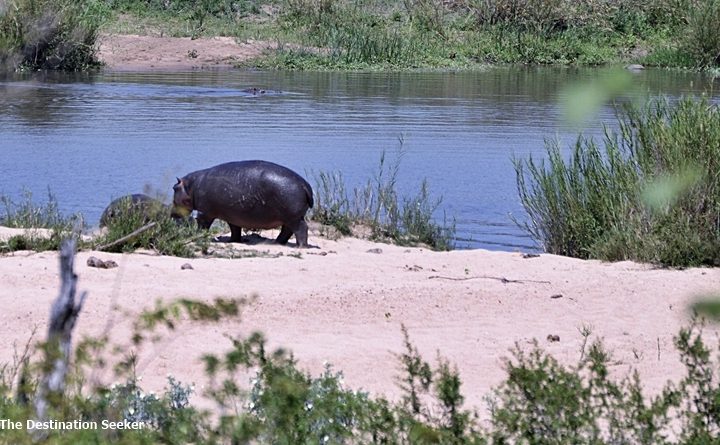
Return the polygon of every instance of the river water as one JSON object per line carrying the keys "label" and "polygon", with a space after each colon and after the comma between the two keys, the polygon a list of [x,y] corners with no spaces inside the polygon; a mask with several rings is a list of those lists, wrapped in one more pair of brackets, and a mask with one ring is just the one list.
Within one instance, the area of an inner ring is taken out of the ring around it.
{"label": "river water", "polygon": [[[31,191],[38,202],[44,202],[50,188],[65,213],[82,212],[89,224],[97,224],[100,214],[112,198],[149,189],[169,193],[177,176],[224,162],[247,159],[264,159],[283,164],[306,176],[311,184],[318,171],[340,171],[351,189],[374,176],[383,150],[391,161],[397,154],[401,137],[404,151],[398,175],[398,189],[407,195],[416,192],[425,177],[433,194],[443,198],[435,217],[456,221],[457,247],[531,251],[536,245],[512,221],[511,216],[521,220],[525,215],[518,198],[512,158],[544,157],[544,140],[559,138],[566,147],[576,138],[579,130],[566,124],[560,102],[569,84],[600,81],[616,74],[600,69],[497,67],[482,72],[438,73],[288,73],[227,70],[166,73],[31,74],[0,79],[0,193],[18,201],[25,189]],[[712,90],[713,80],[700,74],[652,70],[634,73],[626,96],[665,95],[673,98]],[[581,129],[586,135],[601,137],[603,124],[614,125],[614,110],[607,104]],[[246,92],[250,87],[269,91],[259,96]]]}

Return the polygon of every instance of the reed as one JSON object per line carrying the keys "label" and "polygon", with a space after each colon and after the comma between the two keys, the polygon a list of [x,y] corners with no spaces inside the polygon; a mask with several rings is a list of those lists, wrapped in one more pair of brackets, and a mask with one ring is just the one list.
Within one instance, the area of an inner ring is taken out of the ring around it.
{"label": "reed", "polygon": [[583,258],[614,260],[630,259],[673,266],[720,265],[720,111],[705,98],[685,98],[674,104],[664,100],[653,100],[643,107],[630,106],[618,111],[619,131],[607,131],[600,147],[595,141],[579,137],[571,151],[569,159],[565,159],[557,143],[547,143],[548,158],[539,162],[533,159],[514,161],[520,198],[529,216],[521,225],[547,252]]}

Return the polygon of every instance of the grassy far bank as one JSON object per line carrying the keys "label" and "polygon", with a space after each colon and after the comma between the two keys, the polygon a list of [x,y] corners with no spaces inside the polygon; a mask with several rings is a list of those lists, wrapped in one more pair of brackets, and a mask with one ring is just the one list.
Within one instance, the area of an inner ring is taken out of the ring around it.
{"label": "grassy far bank", "polygon": [[720,38],[715,30],[720,29],[720,0],[667,0],[653,1],[609,0],[489,0],[455,0],[442,2],[427,0],[182,0],[84,0],[78,1],[16,0],[0,6],[0,62],[13,68],[87,69],[94,64],[92,46],[99,31],[193,37],[219,35],[280,41],[280,49],[246,64],[254,67],[274,69],[365,69],[469,68],[487,63],[572,64],[590,65],[633,62],[649,65],[690,68],[714,68],[720,63]]}

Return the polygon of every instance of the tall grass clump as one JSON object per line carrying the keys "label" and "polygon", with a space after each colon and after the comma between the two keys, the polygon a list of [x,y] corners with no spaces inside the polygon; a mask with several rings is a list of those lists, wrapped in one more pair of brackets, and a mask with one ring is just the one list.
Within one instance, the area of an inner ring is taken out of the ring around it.
{"label": "tall grass clump", "polygon": [[38,251],[57,250],[62,239],[70,235],[73,231],[82,229],[83,223],[81,215],[75,215],[67,216],[61,213],[57,200],[53,193],[48,189],[47,203],[37,203],[33,198],[33,194],[28,190],[23,190],[21,200],[15,201],[5,195],[0,195],[0,226],[13,228],[28,229],[22,234],[13,236],[4,241],[0,241],[0,252],[10,252],[20,250],[34,250]]}
{"label": "tall grass clump", "polygon": [[602,148],[594,141],[579,137],[566,160],[557,143],[547,143],[548,159],[538,162],[533,159],[514,161],[520,198],[529,216],[528,221],[520,225],[548,252],[583,258],[614,260],[630,259],[673,266],[720,265],[720,111],[705,98],[684,98],[676,103],[660,100],[651,101],[643,107],[628,106],[618,112],[619,131],[606,130]]}
{"label": "tall grass clump", "polygon": [[99,29],[107,15],[108,11],[106,3],[101,0],[14,0],[0,2],[0,69],[9,70],[30,70],[53,69],[71,71],[85,70],[99,65],[95,55],[95,44]]}
{"label": "tall grass clump", "polygon": [[[300,53],[315,60],[318,65],[325,67],[347,66],[359,68],[371,66],[394,67],[410,67],[425,64],[425,55],[436,47],[425,33],[403,20],[395,20],[388,15],[389,6],[372,3],[362,4],[340,0],[289,0],[284,3],[280,19],[283,27],[296,30],[301,29],[305,31],[301,35],[304,44],[323,49],[317,51]],[[294,66],[301,66],[298,62]]]}
{"label": "tall grass clump", "polygon": [[700,0],[698,6],[692,9],[689,17],[686,32],[682,36],[680,48],[689,55],[694,62],[695,66],[701,68],[708,68],[715,67],[720,65],[720,34],[715,30],[720,29],[720,0]]}
{"label": "tall grass clump", "polygon": [[387,162],[386,153],[382,152],[376,174],[362,186],[353,188],[352,198],[348,194],[347,189],[341,172],[321,172],[315,177],[316,203],[312,218],[320,223],[335,227],[341,234],[350,235],[357,226],[368,227],[371,232],[371,238],[381,240],[390,240],[402,245],[410,245],[425,244],[436,250],[450,250],[452,246],[455,230],[453,225],[436,222],[433,216],[442,202],[442,198],[435,198],[431,195],[427,181],[423,180],[417,194],[413,196],[401,196],[397,189],[400,164],[403,154],[403,142],[401,137],[400,148],[394,161]]}

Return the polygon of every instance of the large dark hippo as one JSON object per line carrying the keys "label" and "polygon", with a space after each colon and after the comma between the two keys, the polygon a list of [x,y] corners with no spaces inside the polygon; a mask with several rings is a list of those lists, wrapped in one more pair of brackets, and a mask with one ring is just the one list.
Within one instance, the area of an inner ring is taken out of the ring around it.
{"label": "large dark hippo", "polygon": [[124,212],[140,212],[146,222],[155,218],[162,213],[170,213],[170,208],[160,201],[145,194],[133,194],[120,197],[112,201],[103,212],[99,223],[100,227],[106,227],[111,221],[111,220],[120,216],[124,216]]}
{"label": "large dark hippo", "polygon": [[251,229],[268,229],[281,227],[281,231],[276,240],[279,244],[286,244],[291,235],[295,235],[298,247],[307,247],[307,238],[308,228],[304,218],[307,210],[313,206],[313,192],[309,183],[295,172],[285,167],[266,161],[255,160],[251,161],[231,162],[190,173],[179,179],[174,188],[174,212],[182,215],[197,210],[197,221],[199,226],[208,229],[216,218],[226,221],[231,228],[231,241],[240,242],[242,228]]}

